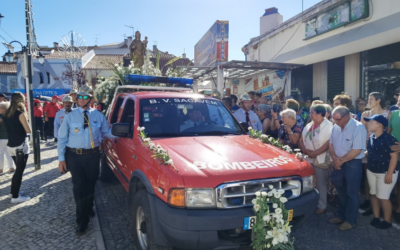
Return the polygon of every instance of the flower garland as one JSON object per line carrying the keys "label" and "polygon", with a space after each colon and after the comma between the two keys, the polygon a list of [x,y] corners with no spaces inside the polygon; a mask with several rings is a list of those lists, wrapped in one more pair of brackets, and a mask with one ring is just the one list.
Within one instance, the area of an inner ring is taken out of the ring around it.
{"label": "flower garland", "polygon": [[138,127],[139,134],[143,141],[143,145],[148,146],[150,150],[155,154],[151,156],[153,157],[153,158],[161,162],[161,164],[171,165],[178,173],[180,171],[174,166],[173,161],[170,156],[169,157],[168,151],[163,148],[159,144],[155,145],[155,143],[148,137],[144,131],[146,127]]}
{"label": "flower garland", "polygon": [[277,249],[290,250],[294,249],[293,242],[288,239],[291,232],[291,225],[289,225],[289,213],[284,204],[289,200],[287,198],[282,196],[285,192],[283,189],[276,190],[273,185],[269,185],[269,192],[256,192],[256,198],[252,200],[253,206],[253,210],[256,216],[256,220],[252,230],[253,236],[253,241],[251,245],[255,250],[273,249],[273,250]]}
{"label": "flower garland", "polygon": [[267,135],[261,133],[263,132],[255,130],[251,127],[248,128],[250,136],[250,137],[261,140],[263,143],[271,145],[281,149],[291,154],[295,154],[296,158],[302,161],[303,159],[307,158],[307,155],[303,155],[300,151],[300,149],[296,149],[293,151],[290,147],[290,146],[282,144],[279,140]]}

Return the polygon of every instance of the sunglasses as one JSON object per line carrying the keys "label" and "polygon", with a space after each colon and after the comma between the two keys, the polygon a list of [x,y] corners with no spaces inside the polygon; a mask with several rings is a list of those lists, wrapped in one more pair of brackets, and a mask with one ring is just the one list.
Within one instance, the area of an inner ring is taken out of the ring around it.
{"label": "sunglasses", "polygon": [[78,95],[77,98],[80,99],[86,100],[89,99],[89,96],[86,96]]}

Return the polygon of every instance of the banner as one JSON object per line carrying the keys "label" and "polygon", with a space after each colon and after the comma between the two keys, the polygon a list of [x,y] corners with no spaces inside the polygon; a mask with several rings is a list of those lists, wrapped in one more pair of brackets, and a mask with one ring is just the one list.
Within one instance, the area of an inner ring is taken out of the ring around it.
{"label": "banner", "polygon": [[[44,96],[53,97],[51,96],[57,95],[57,96],[65,94],[69,92],[71,90],[69,89],[33,89],[33,97]],[[12,89],[11,93],[18,92],[25,94],[25,89]]]}
{"label": "banner", "polygon": [[284,90],[287,77],[286,72],[282,70],[269,73],[256,76],[251,79],[246,85],[246,92],[253,91],[260,93],[269,100],[277,100],[282,101],[280,95]]}

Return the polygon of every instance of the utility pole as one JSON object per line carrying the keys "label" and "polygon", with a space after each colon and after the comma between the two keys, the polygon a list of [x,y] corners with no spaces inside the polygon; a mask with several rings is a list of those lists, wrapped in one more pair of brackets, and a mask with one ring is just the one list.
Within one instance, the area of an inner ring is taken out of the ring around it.
{"label": "utility pole", "polygon": [[304,0],[302,0],[302,13],[304,10]]}
{"label": "utility pole", "polygon": [[38,134],[35,132],[33,127],[34,123],[33,97],[33,84],[32,67],[32,63],[31,32],[30,21],[31,23],[30,12],[31,8],[30,7],[30,1],[26,0],[25,3],[26,25],[27,43],[26,51],[27,55],[27,70],[28,82],[27,84],[28,88],[26,91],[28,99],[28,105],[30,113],[30,123],[32,127],[32,142],[34,154],[34,162],[36,170],[40,169],[40,146],[38,147],[36,140],[39,140]]}

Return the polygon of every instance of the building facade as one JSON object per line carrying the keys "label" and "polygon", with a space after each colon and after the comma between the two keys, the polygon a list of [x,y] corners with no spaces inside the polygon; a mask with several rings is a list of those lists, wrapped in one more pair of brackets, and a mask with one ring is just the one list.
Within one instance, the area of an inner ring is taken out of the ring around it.
{"label": "building facade", "polygon": [[[260,61],[290,63],[295,63],[305,65],[290,71],[289,91],[284,91],[303,101],[309,97],[319,97],[324,101],[332,100],[335,95],[344,92],[348,93],[354,101],[358,96],[367,97],[369,93],[376,91],[382,92],[385,96],[388,103],[396,101],[392,98],[393,90],[400,86],[400,21],[400,0],[325,0],[284,22],[275,8],[267,9],[265,14],[260,20],[260,36],[251,39],[242,49],[248,61]],[[251,86],[245,85],[242,89],[248,90]]]}

